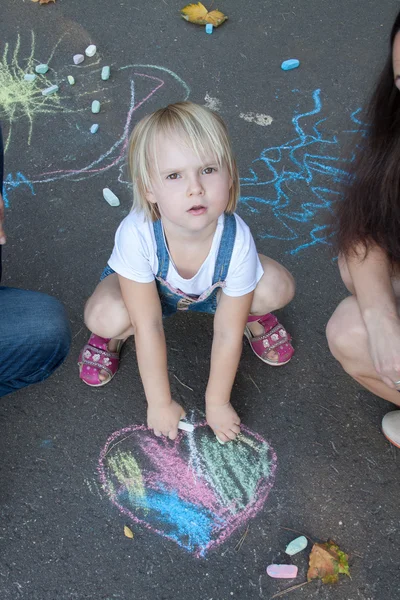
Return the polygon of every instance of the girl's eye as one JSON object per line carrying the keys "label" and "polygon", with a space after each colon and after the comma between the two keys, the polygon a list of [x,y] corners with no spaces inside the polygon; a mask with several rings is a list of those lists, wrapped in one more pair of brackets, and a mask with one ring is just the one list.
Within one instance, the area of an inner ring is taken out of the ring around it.
{"label": "girl's eye", "polygon": [[179,177],[178,173],[173,173],[169,175],[168,174],[167,179],[173,180],[175,180]]}
{"label": "girl's eye", "polygon": [[213,167],[208,167],[203,170],[203,172],[206,174],[210,174],[215,171],[217,170]]}

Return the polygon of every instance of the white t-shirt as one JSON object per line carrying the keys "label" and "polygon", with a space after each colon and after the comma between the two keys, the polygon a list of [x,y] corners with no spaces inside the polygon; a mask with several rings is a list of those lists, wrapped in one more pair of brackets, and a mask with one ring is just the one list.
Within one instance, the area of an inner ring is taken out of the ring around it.
{"label": "white t-shirt", "polygon": [[[108,263],[115,272],[128,279],[141,283],[147,283],[154,280],[158,270],[158,261],[156,249],[156,242],[152,222],[141,212],[133,211],[122,221],[116,233],[114,248]],[[226,295],[235,297],[244,295],[254,290],[263,273],[263,269],[258,256],[253,238],[249,228],[239,216],[235,214],[236,224],[236,236],[226,280],[226,284],[223,290]],[[190,279],[184,279],[178,273],[170,256],[167,281],[172,287],[179,290],[188,295],[199,296],[211,286],[218,252],[224,225],[224,215],[220,215],[209,254],[194,277]]]}

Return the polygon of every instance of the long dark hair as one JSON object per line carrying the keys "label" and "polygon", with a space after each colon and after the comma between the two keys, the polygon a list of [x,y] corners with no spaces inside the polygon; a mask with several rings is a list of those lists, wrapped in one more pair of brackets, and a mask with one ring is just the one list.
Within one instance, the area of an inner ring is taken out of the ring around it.
{"label": "long dark hair", "polygon": [[400,92],[395,85],[392,63],[392,51],[394,39],[400,28],[400,11],[391,30],[389,54],[366,110],[366,119],[368,126],[367,135],[362,138],[360,133],[357,142],[357,146],[354,151],[355,157],[351,164],[349,178],[346,184],[343,201],[336,203],[336,246],[335,250],[346,255],[361,249],[361,255],[365,258],[371,246],[376,244],[385,250],[393,266],[400,263]]}

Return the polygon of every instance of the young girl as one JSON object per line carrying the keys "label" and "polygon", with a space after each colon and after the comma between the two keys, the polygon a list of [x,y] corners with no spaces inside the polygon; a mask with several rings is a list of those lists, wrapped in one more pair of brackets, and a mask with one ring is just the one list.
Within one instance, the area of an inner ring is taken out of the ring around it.
{"label": "young girl", "polygon": [[146,117],[136,125],[130,140],[129,160],[134,190],[134,209],[122,222],[116,234],[114,249],[100,282],[85,308],[85,323],[93,333],[79,358],[80,378],[90,386],[100,386],[109,382],[117,370],[121,345],[127,337],[134,334],[138,364],[148,404],[148,425],[156,434],[175,439],[179,420],[185,415],[183,408],[172,399],[168,380],[167,355],[162,319],[179,311],[194,311],[215,314],[210,373],[206,393],[206,416],[208,424],[222,442],[234,439],[240,430],[240,419],[230,403],[230,395],[241,353],[243,332],[247,336],[255,354],[266,363],[275,366],[286,364],[292,358],[293,350],[288,334],[271,311],[285,306],[294,296],[294,282],[287,270],[270,258],[258,254],[249,229],[235,211],[239,195],[239,178],[226,128],[220,117],[208,109],[188,102],[169,105]]}
{"label": "young girl", "polygon": [[[400,293],[400,66],[400,12],[393,26],[390,38],[390,52],[368,107],[367,121],[370,125],[368,137],[360,142],[363,147],[356,157],[344,201],[338,205],[337,215],[338,221],[337,246],[341,276],[351,296],[342,301],[328,323],[327,336],[331,352],[349,374],[363,386],[378,396],[400,407],[400,320],[399,315]],[[383,434],[394,444],[400,447],[400,411],[391,411],[382,419]]]}

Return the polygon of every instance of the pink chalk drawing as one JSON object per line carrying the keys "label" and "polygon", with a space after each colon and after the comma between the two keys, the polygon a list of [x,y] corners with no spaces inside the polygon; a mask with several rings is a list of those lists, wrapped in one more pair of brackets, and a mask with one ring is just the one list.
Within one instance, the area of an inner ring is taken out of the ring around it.
{"label": "pink chalk drawing", "polygon": [[275,452],[265,439],[243,426],[239,435],[235,441],[222,445],[217,441],[206,422],[195,424],[194,433],[180,432],[175,440],[155,437],[151,430],[143,426],[133,425],[117,431],[110,436],[100,454],[98,469],[101,485],[114,506],[132,522],[142,525],[154,533],[173,541],[196,557],[202,557],[228,539],[234,531],[256,516],[263,508],[274,482],[277,460]]}

